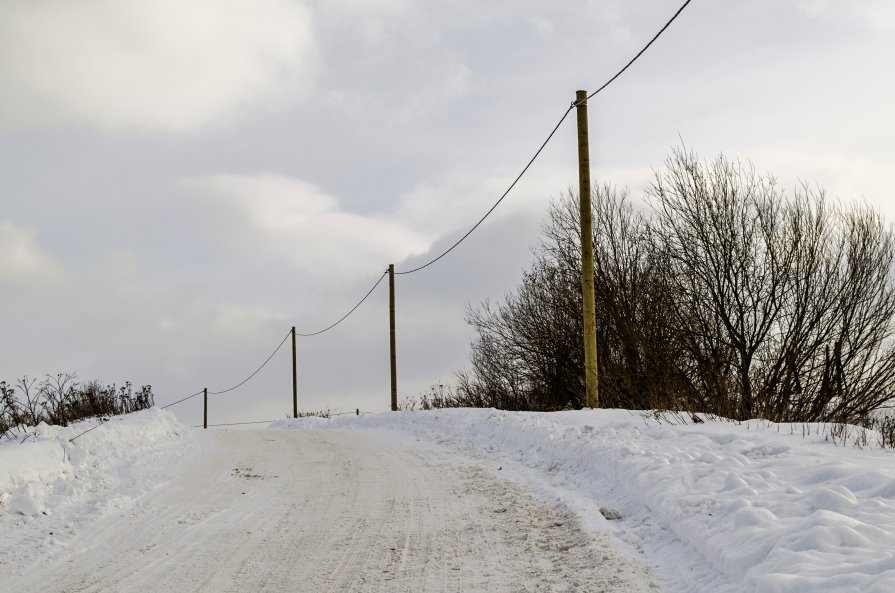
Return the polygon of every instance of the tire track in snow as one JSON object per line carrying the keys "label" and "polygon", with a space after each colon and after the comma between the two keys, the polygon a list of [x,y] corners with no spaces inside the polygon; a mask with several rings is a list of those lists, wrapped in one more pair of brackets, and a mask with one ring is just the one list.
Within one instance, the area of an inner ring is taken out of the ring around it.
{"label": "tire track in snow", "polygon": [[105,519],[83,532],[65,555],[39,565],[39,574],[18,580],[9,590],[70,593],[183,591],[206,592],[408,592],[651,591],[647,571],[612,553],[583,532],[572,517],[540,501],[517,484],[499,480],[476,463],[418,446],[405,436],[385,431],[300,431],[254,430],[215,432],[217,446],[185,468],[180,479],[147,495],[132,511]]}

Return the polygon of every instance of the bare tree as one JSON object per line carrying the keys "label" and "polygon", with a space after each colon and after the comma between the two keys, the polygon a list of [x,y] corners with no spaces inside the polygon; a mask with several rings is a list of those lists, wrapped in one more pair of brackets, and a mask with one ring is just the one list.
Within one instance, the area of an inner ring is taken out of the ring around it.
{"label": "bare tree", "polygon": [[721,157],[709,163],[700,163],[693,154],[677,149],[646,191],[654,200],[656,215],[652,224],[672,264],[677,287],[677,331],[710,400],[713,410],[738,419],[758,416],[778,420],[856,420],[893,396],[892,340],[895,291],[892,284],[893,236],[878,214],[864,207],[846,211],[829,205],[822,191],[814,192],[803,184],[790,198],[779,189],[773,179]]}
{"label": "bare tree", "polygon": [[[775,420],[830,420],[858,422],[895,395],[895,286],[892,275],[895,247],[892,230],[877,213],[865,207],[840,208],[804,183],[787,195],[771,176],[758,175],[753,168],[721,157],[705,164],[684,149],[673,151],[646,191],[652,205],[651,212],[634,209],[625,192],[606,185],[594,189],[594,237],[601,403],[609,407],[681,409],[742,419],[757,416]],[[533,266],[525,272],[519,288],[497,305],[489,303],[468,310],[467,320],[476,330],[469,371],[459,374],[458,404],[545,410],[582,406],[584,393],[578,207],[576,197],[570,192],[550,207]]]}
{"label": "bare tree", "polygon": [[[550,208],[533,267],[524,273],[521,285],[498,306],[487,303],[468,311],[467,320],[479,334],[472,347],[472,372],[459,374],[458,398],[472,405],[481,401],[499,408],[549,410],[581,407],[584,403],[583,349],[581,308],[579,233],[577,198],[570,192]],[[596,256],[597,316],[602,401],[608,406],[636,408],[670,406],[675,398],[692,391],[686,376],[679,372],[678,356],[662,319],[668,316],[667,308],[674,306],[668,286],[664,259],[653,252],[650,228],[630,204],[626,193],[605,185],[595,189],[594,235]]]}

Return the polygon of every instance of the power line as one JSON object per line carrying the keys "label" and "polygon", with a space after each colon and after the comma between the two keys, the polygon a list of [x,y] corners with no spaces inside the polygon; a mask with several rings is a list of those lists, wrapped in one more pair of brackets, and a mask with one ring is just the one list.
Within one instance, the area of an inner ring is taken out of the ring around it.
{"label": "power line", "polygon": [[[605,83],[595,91],[586,97],[589,99],[595,96],[606,88],[620,76],[658,39],[677,17],[678,17],[692,0],[686,0],[683,4],[677,11],[655,35],[624,67]],[[573,102],[572,107],[577,106],[577,102]]]}
{"label": "power line", "polygon": [[[304,333],[296,333],[297,336],[308,337],[319,335],[334,328],[345,320],[365,302],[387,274],[387,269],[378,279],[373,286],[356,305],[337,321],[326,328],[316,332],[303,334]],[[208,392],[208,395],[221,395],[232,391],[242,386],[250,380],[267,365],[270,361],[282,347],[291,335],[291,330],[283,339],[273,352],[254,372],[241,382],[227,389],[214,392]],[[178,400],[170,404],[161,407],[163,409],[173,406],[203,394],[204,390]]]}
{"label": "power line", "polygon": [[[475,231],[506,197],[528,170],[553,137],[568,115],[571,110],[577,106],[577,102],[573,102],[563,115],[533,156],[503,194],[472,228],[446,250],[433,259],[422,265],[407,271],[396,271],[395,275],[404,275],[411,274],[424,269],[435,263],[444,257],[458,246]],[[692,0],[686,0],[683,4],[671,18],[656,34],[624,67],[593,93],[588,95],[588,99],[593,97],[609,86],[637,60],[659,37],[681,13]]]}
{"label": "power line", "polygon": [[101,426],[110,420],[106,418],[100,418],[100,423],[85,431],[84,431],[68,440],[70,443],[81,436],[82,436]]}
{"label": "power line", "polygon": [[[405,271],[396,271],[395,275],[408,275],[422,270],[439,261],[451,252],[470,236],[491,214],[510,193],[550,142],[573,108],[579,104],[574,101],[566,110],[534,154],[506,190],[485,214],[459,239],[439,255],[421,266]],[[623,74],[633,63],[637,61],[679,16],[692,0],[686,0],[667,22],[631,60],[606,82],[595,91],[587,96],[588,100],[604,90]],[[299,337],[312,337],[325,333],[339,325],[354,313],[372,294],[388,273],[387,269],[377,280],[372,287],[357,304],[338,320],[324,329],[310,333],[295,333]],[[283,346],[291,334],[290,331],[269,357],[254,372],[241,382],[227,389],[207,394],[211,395],[221,395],[232,391],[244,385],[263,369]],[[203,390],[166,405],[162,409],[168,408],[198,396],[204,392]],[[105,423],[102,422],[96,426],[74,437],[71,441]],[[225,426],[229,424],[211,425],[214,426]],[[233,425],[252,423],[234,423]]]}
{"label": "power line", "polygon": [[570,106],[565,112],[533,156],[503,194],[470,230],[446,250],[436,257],[425,264],[410,270],[404,271],[396,271],[395,275],[405,275],[414,273],[428,267],[443,258],[454,249],[475,231],[506,197],[519,181],[538,157],[558,130],[572,109]]}
{"label": "power line", "polygon": [[178,400],[170,404],[164,405],[166,406],[161,406],[161,410],[178,404],[188,400],[199,395],[203,394],[204,391],[200,391],[191,395]]}
{"label": "power line", "polygon": [[[210,424],[206,425],[209,427],[232,426],[241,425],[264,424],[269,424],[275,422],[275,420],[265,420],[263,421],[258,421],[238,422],[230,423]],[[193,428],[201,428],[205,425],[194,425]]]}
{"label": "power line", "polygon": [[296,333],[296,336],[307,337],[317,336],[334,328],[345,320],[350,316],[362,305],[378,286],[388,273],[387,269],[378,279],[372,287],[358,303],[341,318],[326,328],[312,333]]}
{"label": "power line", "polygon": [[[316,332],[304,334],[296,332],[296,336],[309,337],[319,335],[334,328],[345,320],[361,306],[379,285],[387,273],[387,270],[379,278],[373,286],[356,305],[337,321],[326,328]],[[234,386],[224,390],[213,392],[208,392],[208,395],[221,395],[232,391],[242,386],[250,380],[267,365],[274,356],[282,347],[291,335],[291,330],[286,335],[274,351],[264,362],[261,366],[245,379],[241,382]]]}
{"label": "power line", "polygon": [[268,364],[275,354],[276,354],[291,335],[291,331],[289,331],[274,351],[254,372],[241,382],[225,390],[214,392],[208,392],[208,395],[221,395],[232,391],[242,386],[250,380]]}
{"label": "power line", "polygon": [[[387,273],[387,269],[373,286],[357,304],[340,319],[326,328],[317,332],[304,334],[296,333],[297,336],[308,337],[319,335],[334,328],[346,319],[363,304],[381,282]],[[291,335],[291,330],[283,339],[270,356],[254,372],[241,382],[227,389],[214,392],[208,392],[208,395],[221,395],[232,391],[242,386],[250,380],[267,365],[274,356],[282,347]],[[181,403],[204,393],[204,390],[181,399],[162,407],[162,409]]]}

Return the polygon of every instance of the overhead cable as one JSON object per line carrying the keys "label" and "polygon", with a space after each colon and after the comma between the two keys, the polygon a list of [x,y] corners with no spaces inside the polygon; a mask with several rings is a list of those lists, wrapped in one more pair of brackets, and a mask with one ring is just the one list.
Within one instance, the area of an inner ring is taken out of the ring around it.
{"label": "overhead cable", "polygon": [[310,333],[300,333],[296,332],[296,336],[309,337],[320,335],[336,327],[350,316],[362,305],[378,286],[382,281],[384,277],[389,273],[387,269],[378,279],[372,287],[357,304],[342,317],[331,325],[321,330]]}
{"label": "overhead cable", "polygon": [[565,112],[536,152],[502,195],[471,229],[446,250],[436,257],[423,265],[417,267],[410,270],[402,271],[396,271],[395,275],[405,275],[414,273],[430,266],[444,257],[458,246],[478,228],[506,197],[519,181],[538,157],[562,124],[572,109],[570,106]]}
{"label": "overhead cable", "polygon": [[[362,304],[366,301],[388,272],[386,270],[378,279],[374,285],[356,305],[337,321],[326,328],[316,332],[310,333],[296,333],[297,336],[308,337],[319,335],[334,328],[346,319]],[[291,330],[283,339],[273,352],[254,372],[241,382],[227,389],[219,391],[210,391],[207,395],[221,395],[239,388],[250,380],[268,364],[273,357],[282,347],[291,335]],[[163,409],[173,406],[203,394],[204,390],[198,392],[161,407]]]}
{"label": "overhead cable", "polygon": [[189,396],[187,396],[174,402],[161,407],[161,410],[178,404],[188,400],[204,393],[204,390],[201,390]]}
{"label": "overhead cable", "polygon": [[[207,427],[233,426],[241,425],[264,424],[270,424],[276,421],[274,420],[266,420],[262,421],[256,421],[238,422],[230,423],[208,424]],[[207,425],[194,425],[193,428],[202,428]]]}
{"label": "overhead cable", "polygon": [[[605,83],[595,91],[588,95],[587,100],[595,96],[606,88],[616,80],[620,76],[658,39],[677,17],[678,17],[692,0],[686,0],[677,11],[655,35],[626,65]],[[577,102],[573,102],[572,107],[577,106]]]}
{"label": "overhead cable", "polygon": [[[509,194],[540,155],[568,116],[572,109],[578,106],[577,100],[567,109],[531,158],[501,196],[481,218],[461,237],[447,249],[423,265],[404,271],[395,271],[395,275],[407,275],[423,270],[445,257],[470,236],[492,213]],[[585,100],[592,98],[607,88],[644,54],[647,50],[679,16],[692,0],[686,0],[674,14],[643,48],[612,77],[595,91],[589,94]],[[309,333],[296,333],[295,336],[308,337],[320,335],[336,327],[353,314],[372,294],[388,273],[386,269],[363,298],[342,317],[327,327],[318,331]],[[241,382],[227,389],[208,393],[210,395],[221,395],[232,391],[244,385],[263,369],[283,346],[291,334],[290,331],[273,352],[258,369]],[[162,409],[173,406],[203,394],[203,390],[166,405]],[[103,424],[101,423],[82,434],[94,429]]]}
{"label": "overhead cable", "polygon": [[101,426],[110,420],[109,419],[100,417],[99,420],[101,421],[96,425],[87,430],[86,430],[68,440],[70,443],[82,436]]}
{"label": "overhead cable", "polygon": [[[578,106],[578,102],[573,102],[563,115],[533,156],[503,194],[475,225],[446,250],[433,259],[422,265],[406,271],[396,271],[395,275],[404,275],[411,274],[424,269],[435,263],[444,257],[458,246],[478,228],[506,197],[528,170],[553,137],[572,109]],[[692,0],[686,0],[683,4],[671,18],[656,34],[624,67],[594,92],[588,95],[588,99],[593,97],[609,86],[637,60],[659,37],[681,13]]]}
{"label": "overhead cable", "polygon": [[250,375],[245,379],[232,387],[224,390],[213,392],[208,392],[208,395],[221,395],[232,391],[242,386],[250,380],[267,365],[274,356],[282,347],[291,335],[291,331],[286,334],[286,335],[270,356]]}

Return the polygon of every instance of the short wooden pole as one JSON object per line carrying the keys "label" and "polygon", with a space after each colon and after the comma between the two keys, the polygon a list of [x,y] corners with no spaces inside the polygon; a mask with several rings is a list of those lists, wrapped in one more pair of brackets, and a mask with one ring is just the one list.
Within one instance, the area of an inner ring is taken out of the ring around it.
{"label": "short wooden pole", "polygon": [[398,408],[397,399],[397,382],[396,359],[396,345],[395,296],[394,265],[390,264],[388,269],[389,277],[389,300],[390,322],[390,367],[391,389],[391,410],[396,412]]}
{"label": "short wooden pole", "polygon": [[207,388],[203,388],[204,398],[204,405],[203,424],[203,428],[207,430],[208,422],[208,393]]}
{"label": "short wooden pole", "polygon": [[293,391],[293,418],[298,418],[297,393],[297,364],[296,341],[296,331],[294,325],[291,329],[292,347],[292,369]]}

